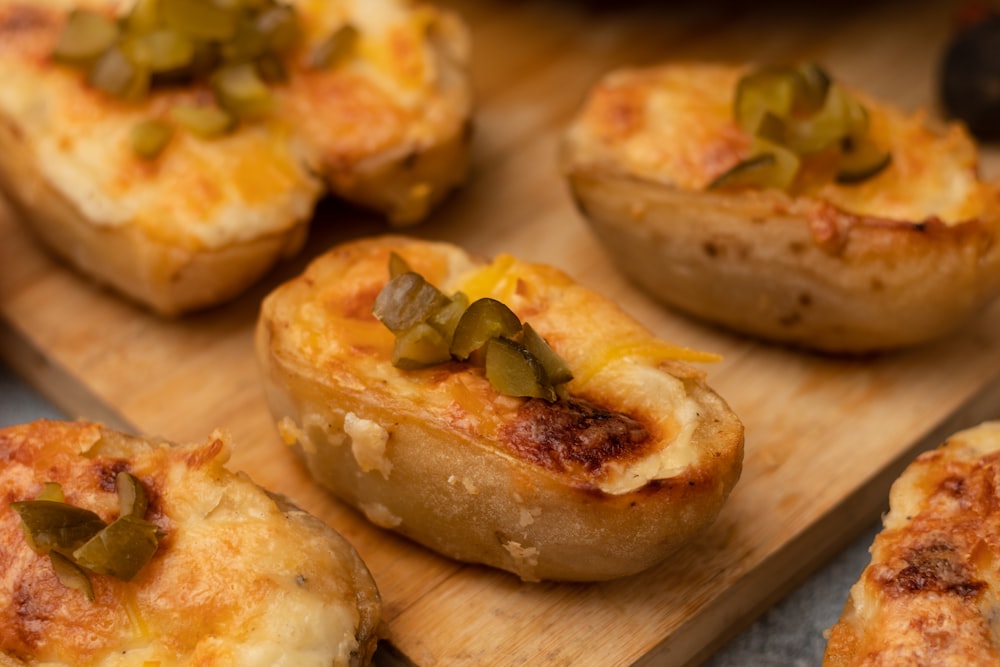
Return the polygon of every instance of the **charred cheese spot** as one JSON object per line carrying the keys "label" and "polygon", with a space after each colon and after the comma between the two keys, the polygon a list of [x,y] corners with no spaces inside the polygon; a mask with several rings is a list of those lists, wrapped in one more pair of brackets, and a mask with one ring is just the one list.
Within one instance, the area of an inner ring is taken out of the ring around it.
{"label": "charred cheese spot", "polygon": [[54,12],[30,5],[17,4],[0,8],[0,51],[7,49],[18,50],[34,60],[46,59],[55,41],[62,22]]}
{"label": "charred cheese spot", "polygon": [[642,458],[651,442],[650,435],[642,423],[622,413],[609,410],[577,398],[551,403],[536,399],[525,401],[510,424],[505,425],[500,432],[503,439],[516,454],[525,460],[557,472],[582,469],[592,474],[598,473],[610,461],[626,461]]}
{"label": "charred cheese spot", "polygon": [[119,461],[103,461],[95,462],[93,468],[96,474],[98,487],[102,490],[111,493],[116,491],[116,477],[119,472],[127,471],[128,467],[125,461],[117,460]]}
{"label": "charred cheese spot", "polygon": [[975,596],[987,586],[985,582],[974,578],[968,566],[956,551],[955,545],[944,542],[934,542],[911,551],[905,557],[905,566],[897,572],[891,573],[881,582],[887,592],[893,595],[899,595],[931,592],[957,595],[963,598]]}

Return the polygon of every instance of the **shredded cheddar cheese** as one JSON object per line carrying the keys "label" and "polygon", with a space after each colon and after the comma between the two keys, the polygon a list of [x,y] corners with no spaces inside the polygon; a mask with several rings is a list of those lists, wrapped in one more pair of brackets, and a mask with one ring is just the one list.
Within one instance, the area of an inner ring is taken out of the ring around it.
{"label": "shredded cheddar cheese", "polygon": [[496,257],[493,262],[474,272],[470,275],[459,281],[458,289],[466,294],[471,302],[481,298],[489,297],[494,298],[504,303],[509,303],[516,289],[519,276],[515,269],[519,263],[514,257],[508,254],[501,254]]}
{"label": "shredded cheddar cheese", "polygon": [[580,385],[585,384],[603,369],[611,363],[629,358],[638,358],[650,360],[679,361],[713,363],[721,360],[722,356],[714,353],[706,352],[657,340],[637,341],[627,341],[608,346],[574,369],[574,379]]}

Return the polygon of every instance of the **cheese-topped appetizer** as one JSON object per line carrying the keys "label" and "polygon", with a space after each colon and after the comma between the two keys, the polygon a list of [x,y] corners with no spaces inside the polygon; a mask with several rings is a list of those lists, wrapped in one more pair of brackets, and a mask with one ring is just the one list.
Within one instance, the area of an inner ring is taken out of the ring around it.
{"label": "cheese-topped appetizer", "polygon": [[317,199],[328,194],[380,211],[395,225],[415,224],[465,176],[471,107],[467,77],[468,35],[463,23],[449,11],[401,0],[203,0],[0,0],[0,189],[46,246],[85,273],[163,314],[172,315],[217,304],[240,293],[282,258],[301,249]]}
{"label": "cheese-topped appetizer", "polygon": [[353,546],[326,524],[224,467],[231,447],[227,437],[217,432],[202,443],[175,445],[118,432],[94,423],[43,420],[0,430],[0,488],[0,664],[6,666],[86,667],[171,666],[350,667],[369,664],[376,646],[381,604],[375,583]]}
{"label": "cheese-topped appetizer", "polygon": [[502,255],[488,262],[449,244],[386,235],[343,244],[316,259],[301,276],[276,289],[264,300],[258,326],[257,348],[270,403],[281,437],[300,452],[316,479],[379,526],[399,532],[450,558],[502,568],[528,580],[603,580],[635,573],[654,565],[714,521],[742,471],[743,425],[724,400],[707,385],[703,372],[690,363],[718,358],[661,341],[610,301],[577,284],[559,270]]}
{"label": "cheese-topped appetizer", "polygon": [[908,114],[835,80],[818,65],[748,67],[717,64],[680,63],[611,72],[596,85],[566,133],[562,155],[565,172],[579,208],[622,272],[671,307],[725,327],[771,340],[832,352],[864,352],[916,344],[947,335],[964,325],[1000,292],[1000,210],[997,187],[979,178],[977,147],[961,125],[936,126],[921,112]]}
{"label": "cheese-topped appetizer", "polygon": [[827,667],[891,665],[1000,665],[1000,649],[996,637],[998,583],[996,562],[1000,559],[1000,512],[997,505],[997,480],[1000,475],[1000,422],[987,422],[952,435],[942,446],[920,455],[893,484],[889,498],[890,510],[883,518],[883,528],[871,545],[871,561],[853,587],[839,621],[831,628],[823,663]]}

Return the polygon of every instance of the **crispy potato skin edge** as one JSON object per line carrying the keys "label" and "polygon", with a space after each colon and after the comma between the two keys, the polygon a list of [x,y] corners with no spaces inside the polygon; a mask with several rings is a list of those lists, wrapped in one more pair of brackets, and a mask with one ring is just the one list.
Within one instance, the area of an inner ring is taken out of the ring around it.
{"label": "crispy potato skin edge", "polygon": [[774,341],[835,353],[865,353],[919,344],[951,334],[969,322],[993,300],[1000,289],[1000,220],[977,220],[950,226],[936,221],[910,222],[858,218],[813,201],[793,201],[778,192],[731,194],[684,191],[618,174],[572,169],[568,173],[570,189],[582,213],[618,268],[632,281],[671,307],[724,327]]}
{"label": "crispy potato skin edge", "polygon": [[193,250],[165,244],[149,237],[134,226],[111,227],[94,224],[44,178],[16,126],[7,118],[0,116],[0,188],[27,230],[51,252],[100,284],[109,286],[161,315],[174,316],[208,307],[231,299],[255,282],[279,260],[297,253],[304,243],[308,229],[308,220],[300,220],[280,232],[215,250]]}

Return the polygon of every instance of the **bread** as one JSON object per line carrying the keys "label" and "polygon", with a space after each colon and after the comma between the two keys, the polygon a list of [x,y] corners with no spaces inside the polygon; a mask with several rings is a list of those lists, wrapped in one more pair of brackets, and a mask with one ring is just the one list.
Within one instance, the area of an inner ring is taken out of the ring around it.
{"label": "bread", "polygon": [[615,70],[596,84],[566,131],[562,148],[563,170],[579,209],[619,269],[644,290],[678,311],[741,333],[781,343],[834,353],[862,353],[919,344],[948,335],[968,324],[1000,292],[1000,211],[996,186],[979,178],[977,148],[961,125],[933,128],[924,113],[908,114],[840,84],[866,108],[871,141],[892,157],[887,166],[862,182],[838,183],[829,162],[830,152],[806,159],[791,187],[719,187],[719,178],[749,155],[755,142],[737,122],[733,95],[739,81],[752,68],[725,64],[670,63],[646,68]]}
{"label": "bread", "polygon": [[[504,569],[526,580],[604,580],[633,574],[655,565],[714,521],[741,472],[744,427],[725,401],[707,385],[703,371],[684,361],[708,356],[660,341],[615,305],[551,267],[526,263],[504,254],[489,263],[453,245],[390,235],[363,239],[337,246],[314,261],[302,275],[275,289],[262,303],[256,344],[270,406],[283,440],[297,449],[317,481],[379,526],[398,532],[450,558]],[[551,345],[575,375],[558,401],[501,394],[477,365],[456,361],[408,371],[392,365],[394,336],[372,313],[373,302],[389,280],[388,262],[392,252],[445,294],[462,291],[472,303],[485,296],[501,301]]]}
{"label": "bread", "polygon": [[[376,645],[381,603],[374,581],[354,548],[339,534],[286,499],[269,494],[245,477],[224,468],[231,447],[227,437],[216,432],[203,443],[173,445],[116,431],[91,422],[39,421],[0,429],[0,487],[3,491],[0,529],[0,664],[62,666],[180,665],[321,667],[368,665]],[[133,474],[145,489],[148,504],[143,517],[162,532],[151,559],[128,581],[106,574],[88,574],[95,599],[60,582],[48,557],[31,549],[14,503],[35,499],[49,481],[60,484],[67,504],[94,512],[108,523],[121,515],[115,477],[121,470]]]}
{"label": "bread", "polygon": [[851,591],[840,619],[829,632],[823,664],[827,667],[859,665],[1000,665],[1000,650],[995,635],[1000,551],[1000,512],[997,508],[996,482],[1000,473],[1000,422],[987,422],[952,435],[943,445],[916,458],[893,484],[889,497],[890,509],[871,548],[872,559]]}
{"label": "bread", "polygon": [[[304,27],[303,44],[286,60],[287,81],[273,86],[273,108],[260,118],[248,120],[231,133],[208,140],[176,126],[168,145],[154,160],[138,157],[129,140],[134,126],[148,119],[170,120],[173,107],[213,99],[206,83],[157,88],[141,101],[122,101],[89,86],[80,70],[55,62],[52,54],[71,10],[82,7],[107,12],[132,3],[91,0],[0,0],[0,185],[0,191],[11,201],[25,225],[54,253],[79,270],[160,314],[172,316],[219,304],[243,292],[277,262],[301,250],[317,200],[328,194],[380,211],[395,225],[416,224],[465,177],[471,108],[467,72],[468,34],[455,14],[429,6],[393,0],[360,3],[292,1]],[[337,26],[346,24],[358,30],[357,47],[350,59],[326,70],[305,65],[307,58]]]}

